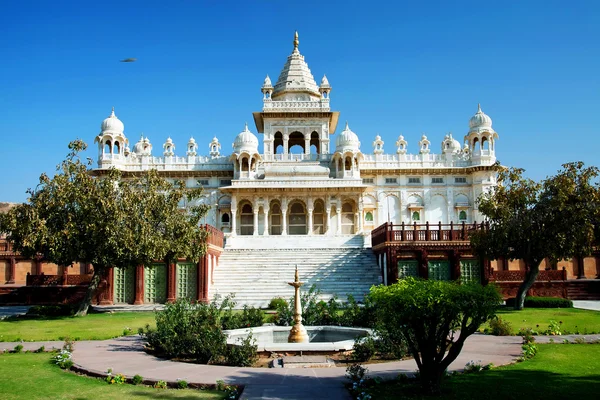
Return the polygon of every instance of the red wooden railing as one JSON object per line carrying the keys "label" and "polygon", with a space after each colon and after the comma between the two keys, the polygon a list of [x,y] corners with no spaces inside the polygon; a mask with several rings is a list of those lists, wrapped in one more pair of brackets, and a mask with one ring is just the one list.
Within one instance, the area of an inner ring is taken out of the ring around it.
{"label": "red wooden railing", "polygon": [[454,224],[452,221],[449,225],[440,223],[430,225],[429,222],[422,224],[415,223],[411,224],[399,224],[385,223],[371,231],[372,246],[376,246],[388,242],[407,242],[430,241],[468,241],[470,232],[481,229],[485,229],[486,225],[482,223],[465,224],[464,222],[460,224]]}
{"label": "red wooden railing", "polygon": [[207,236],[206,243],[208,245],[213,245],[220,248],[223,248],[224,244],[224,236],[222,231],[211,225],[206,224],[204,226],[207,232]]}
{"label": "red wooden railing", "polygon": [[[495,271],[492,268],[489,279],[490,281],[505,282],[522,282],[525,278],[526,271],[519,270]],[[565,268],[561,270],[544,270],[540,271],[535,281],[567,281],[567,272]]]}

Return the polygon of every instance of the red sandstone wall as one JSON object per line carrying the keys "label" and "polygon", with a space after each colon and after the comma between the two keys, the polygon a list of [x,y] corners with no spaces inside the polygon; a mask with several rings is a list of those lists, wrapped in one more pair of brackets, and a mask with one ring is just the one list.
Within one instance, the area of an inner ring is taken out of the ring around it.
{"label": "red sandstone wall", "polygon": [[16,265],[15,272],[15,284],[20,285],[26,285],[26,279],[27,273],[34,274],[35,272],[34,262],[27,260],[19,260]]}
{"label": "red sandstone wall", "polygon": [[9,266],[9,262],[10,261],[0,260],[0,285],[4,284],[8,281],[9,275],[9,270],[8,272]]}

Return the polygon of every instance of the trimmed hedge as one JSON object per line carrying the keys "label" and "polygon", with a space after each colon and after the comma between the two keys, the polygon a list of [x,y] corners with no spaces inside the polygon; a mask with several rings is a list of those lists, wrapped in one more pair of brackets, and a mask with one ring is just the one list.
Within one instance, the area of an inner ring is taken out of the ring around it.
{"label": "trimmed hedge", "polygon": [[[529,296],[525,298],[524,307],[531,308],[573,308],[573,303],[571,300],[563,298],[545,297],[531,297]],[[506,300],[506,305],[510,307],[514,307],[516,298],[510,298]]]}

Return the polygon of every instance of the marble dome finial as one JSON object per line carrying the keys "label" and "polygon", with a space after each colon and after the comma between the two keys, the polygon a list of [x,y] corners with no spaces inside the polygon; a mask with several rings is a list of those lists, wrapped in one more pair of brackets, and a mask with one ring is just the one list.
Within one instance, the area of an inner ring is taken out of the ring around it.
{"label": "marble dome finial", "polygon": [[293,40],[294,47],[294,51],[297,51],[298,49],[299,44],[298,33],[299,32],[295,31],[294,42]]}

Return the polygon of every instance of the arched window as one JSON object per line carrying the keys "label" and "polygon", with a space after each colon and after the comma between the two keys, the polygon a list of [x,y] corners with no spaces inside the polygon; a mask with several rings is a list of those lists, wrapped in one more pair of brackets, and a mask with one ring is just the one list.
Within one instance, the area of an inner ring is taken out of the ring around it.
{"label": "arched window", "polygon": [[353,205],[347,202],[342,205],[342,234],[355,234],[354,223],[354,214]]}
{"label": "arched window", "polygon": [[420,213],[418,211],[414,211],[412,214],[412,220],[415,221],[420,221]]}
{"label": "arched window", "polygon": [[481,145],[482,150],[489,150],[489,142],[487,138],[487,137],[483,136],[485,137],[482,138]]}
{"label": "arched window", "polygon": [[475,151],[479,150],[479,145],[480,145],[478,137],[477,139],[476,137],[473,141],[473,151]]}
{"label": "arched window", "polygon": [[324,234],[325,229],[324,207],[323,203],[320,199],[314,202],[313,219],[313,234]]}
{"label": "arched window", "polygon": [[461,210],[459,213],[459,221],[466,221],[467,219],[467,214],[465,210]]}
{"label": "arched window", "polygon": [[289,218],[289,235],[303,235],[307,233],[307,216],[303,204],[299,202],[296,202],[291,205],[290,209]]}
{"label": "arched window", "polygon": [[252,235],[254,231],[253,220],[254,220],[252,207],[248,202],[242,206],[240,218],[240,235]]}
{"label": "arched window", "polygon": [[345,160],[345,169],[346,171],[350,171],[352,166],[351,157],[346,157]]}
{"label": "arched window", "polygon": [[110,154],[111,152],[111,141],[109,140],[108,139],[105,143],[104,149],[104,153],[106,154]]}
{"label": "arched window", "polygon": [[226,213],[222,215],[221,221],[223,224],[227,224],[227,226],[230,222],[230,218],[229,214]]}
{"label": "arched window", "polygon": [[320,150],[319,135],[316,131],[311,132],[310,141],[310,153],[313,154],[320,154]]}
{"label": "arched window", "polygon": [[281,235],[282,231],[281,220],[281,210],[280,205],[276,203],[271,206],[270,213],[270,218],[271,222],[270,227],[270,235]]}
{"label": "arched window", "polygon": [[249,164],[248,159],[249,158],[246,157],[242,158],[242,162],[241,165],[242,169],[240,169],[244,172],[248,172],[249,170]]}
{"label": "arched window", "polygon": [[368,222],[373,222],[373,213],[371,212],[367,212],[365,215],[365,221]]}
{"label": "arched window", "polygon": [[283,153],[283,137],[282,133],[278,131],[279,132],[276,132],[274,136],[274,140],[273,144],[274,154],[279,154]]}
{"label": "arched window", "polygon": [[113,148],[113,153],[116,154],[120,154],[120,144],[117,140],[116,142],[115,140]]}

